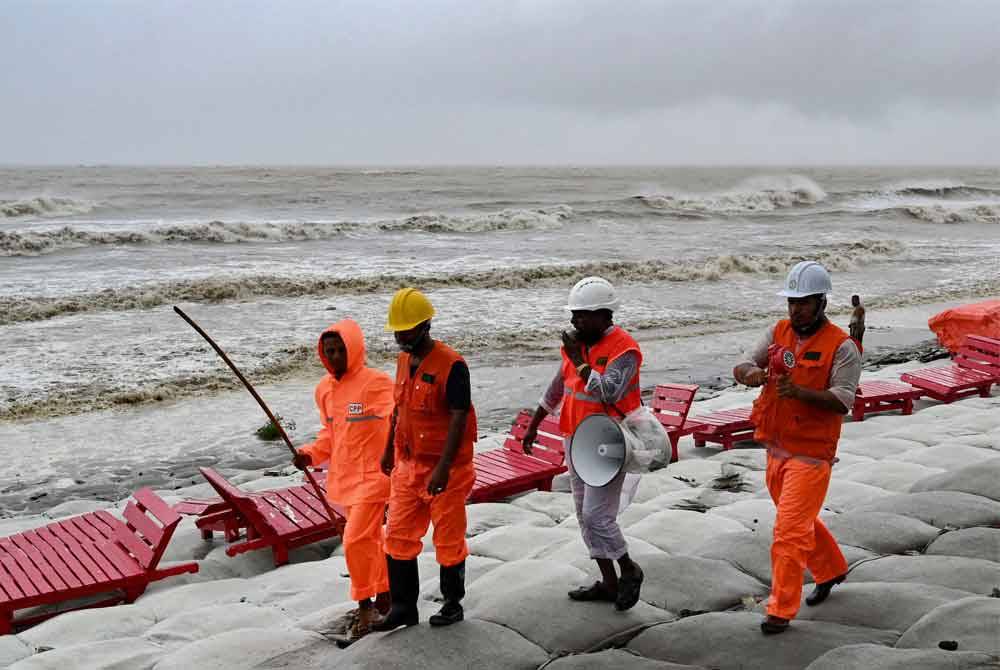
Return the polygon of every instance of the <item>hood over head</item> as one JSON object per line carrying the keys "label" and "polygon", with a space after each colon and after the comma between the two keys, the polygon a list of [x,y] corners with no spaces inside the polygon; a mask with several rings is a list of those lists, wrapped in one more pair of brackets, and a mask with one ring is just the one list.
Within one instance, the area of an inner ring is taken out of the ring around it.
{"label": "hood over head", "polygon": [[323,336],[329,333],[337,333],[343,341],[347,352],[347,369],[344,376],[349,376],[364,367],[366,359],[366,348],[364,336],[359,324],[352,319],[346,318],[328,327],[321,335],[317,345],[319,358],[331,376],[335,376],[334,371],[323,350]]}

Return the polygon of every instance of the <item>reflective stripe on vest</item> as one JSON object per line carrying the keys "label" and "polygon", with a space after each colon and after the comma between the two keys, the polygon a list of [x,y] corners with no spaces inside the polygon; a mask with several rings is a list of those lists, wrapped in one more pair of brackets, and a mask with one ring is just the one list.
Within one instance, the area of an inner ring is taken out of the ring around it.
{"label": "reflective stripe on vest", "polygon": [[[637,343],[626,331],[617,326],[593,346],[587,348],[585,357],[587,365],[600,374],[604,373],[613,361],[627,352],[633,352],[637,359],[636,371],[629,383],[625,395],[613,404],[626,415],[641,405],[639,372],[642,362],[642,355]],[[580,376],[563,350],[563,361],[562,372],[564,384],[563,404],[560,413],[560,428],[567,435],[572,434],[583,419],[592,414],[608,412],[608,408],[600,398],[585,391],[586,382]]]}
{"label": "reflective stripe on vest", "polygon": [[373,420],[381,420],[385,417],[383,417],[372,415],[363,416],[349,417],[344,420],[348,423],[352,423]]}

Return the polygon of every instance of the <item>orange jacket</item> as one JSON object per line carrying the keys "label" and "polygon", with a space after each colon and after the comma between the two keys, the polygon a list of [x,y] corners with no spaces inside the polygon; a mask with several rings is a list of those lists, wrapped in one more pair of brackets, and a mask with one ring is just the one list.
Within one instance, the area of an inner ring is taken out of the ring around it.
{"label": "orange jacket", "polygon": [[[642,355],[638,345],[632,337],[621,328],[617,326],[594,345],[585,350],[584,360],[593,370],[603,374],[611,362],[627,352],[634,352],[639,357],[635,375],[629,383],[629,389],[624,397],[614,406],[626,415],[641,405],[639,371],[642,360]],[[604,405],[599,397],[591,395],[585,391],[586,383],[579,375],[563,348],[562,375],[565,387],[562,408],[560,414],[560,429],[569,436],[587,416],[598,413],[619,416],[615,410]]]}
{"label": "orange jacket", "polygon": [[[777,446],[791,454],[832,461],[835,456],[843,419],[841,414],[819,408],[799,400],[778,397],[776,382],[769,380],[754,403],[751,419],[755,426],[755,440]],[[790,373],[791,381],[796,385],[819,391],[828,389],[833,362],[837,350],[849,335],[829,321],[801,345],[788,319],[778,322],[774,332],[774,343],[781,345],[795,353],[795,364]]]}
{"label": "orange jacket", "polygon": [[324,354],[321,337],[318,347],[320,359],[330,373],[321,380],[315,389],[315,399],[323,424],[315,442],[302,448],[301,452],[309,454],[314,465],[330,460],[327,478],[327,496],[330,501],[343,505],[380,502],[387,502],[389,495],[389,478],[381,472],[380,461],[387,442],[393,404],[392,381],[386,373],[365,366],[366,347],[363,334],[357,323],[345,318],[324,331],[339,333],[347,350],[348,363],[346,373],[338,380]]}
{"label": "orange jacket", "polygon": [[[413,458],[438,459],[443,454],[451,416],[446,397],[446,385],[453,363],[465,360],[456,352],[441,342],[435,341],[432,351],[421,361],[412,377],[410,373],[410,354],[400,352],[398,357],[395,387],[395,399],[397,414],[395,433],[396,452],[403,458]],[[465,430],[460,448],[454,458],[453,465],[463,464],[471,461],[473,454],[473,445],[477,438],[477,419],[474,407],[470,407]]]}

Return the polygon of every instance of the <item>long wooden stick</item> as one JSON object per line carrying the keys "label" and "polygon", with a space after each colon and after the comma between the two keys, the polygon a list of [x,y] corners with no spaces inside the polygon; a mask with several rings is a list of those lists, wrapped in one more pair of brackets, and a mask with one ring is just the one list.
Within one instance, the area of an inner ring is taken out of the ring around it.
{"label": "long wooden stick", "polygon": [[[192,319],[178,307],[174,305],[173,310],[210,344],[215,351],[239,379],[257,402],[268,418],[276,428],[294,457],[298,453],[281,424],[251,384],[213,339]],[[330,506],[324,493],[309,470],[305,469],[304,474],[324,506],[331,521],[335,520],[337,516]]]}

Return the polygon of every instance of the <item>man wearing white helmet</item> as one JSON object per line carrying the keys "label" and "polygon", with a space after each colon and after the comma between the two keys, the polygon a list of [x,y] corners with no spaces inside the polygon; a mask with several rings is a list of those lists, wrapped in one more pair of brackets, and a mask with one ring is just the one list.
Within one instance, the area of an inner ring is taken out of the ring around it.
{"label": "man wearing white helmet", "polygon": [[[638,344],[627,332],[613,324],[613,312],[620,306],[614,289],[608,281],[598,277],[588,277],[581,280],[571,289],[566,309],[570,311],[574,332],[562,334],[562,363],[542,399],[522,440],[525,453],[529,454],[542,419],[561,405],[560,426],[564,434],[571,436],[583,419],[592,414],[601,413],[622,417],[641,405],[639,375],[642,357]],[[572,600],[613,602],[619,611],[627,610],[638,602],[643,575],[638,565],[630,559],[626,541],[617,522],[624,471],[602,488],[586,485],[573,468],[572,454],[566,451],[576,512],[582,536],[591,556],[598,564],[603,579],[590,586],[572,590],[568,595]],[[620,579],[614,565],[617,560],[621,571]]]}
{"label": "man wearing white helmet", "polygon": [[[811,607],[826,600],[834,586],[845,579],[848,565],[833,536],[818,517],[829,483],[844,414],[852,407],[861,369],[859,346],[849,335],[828,320],[825,314],[827,295],[832,289],[829,273],[816,261],[802,261],[792,268],[779,295],[787,298],[789,317],[770,328],[751,353],[750,359],[733,368],[736,380],[749,386],[765,386],[754,404],[751,418],[755,426],[755,439],[768,447],[766,483],[777,510],[771,554],[772,590],[761,629],[764,634],[782,633],[799,610],[804,572],[808,567],[817,584],[805,603]],[[769,363],[771,346],[777,344],[781,370]]]}

